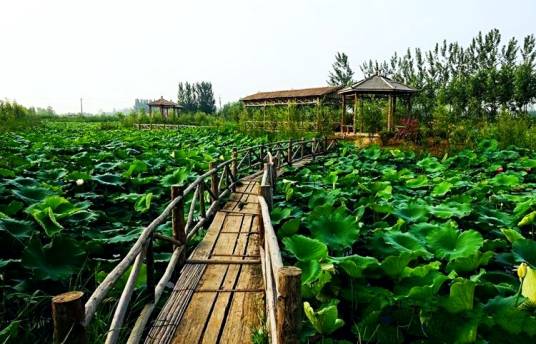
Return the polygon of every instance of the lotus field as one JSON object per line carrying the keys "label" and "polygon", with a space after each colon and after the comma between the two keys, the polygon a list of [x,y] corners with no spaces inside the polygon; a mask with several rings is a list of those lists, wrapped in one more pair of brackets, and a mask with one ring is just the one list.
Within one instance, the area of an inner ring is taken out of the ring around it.
{"label": "lotus field", "polygon": [[[38,130],[0,134],[0,303],[0,343],[7,338],[18,338],[29,343],[51,337],[50,296],[75,289],[91,292],[129,249],[142,229],[158,216],[169,200],[171,184],[188,183],[207,170],[209,161],[230,157],[232,146],[253,146],[254,140],[241,134],[193,129],[170,131],[99,130],[97,125],[81,124],[52,124]],[[170,253],[156,253],[157,263],[168,260]],[[169,247],[156,248],[156,252],[170,252]],[[119,295],[122,287],[118,284],[115,296]],[[172,232],[169,223],[162,230]]]}
{"label": "lotus field", "polygon": [[536,343],[536,269],[535,219],[536,215],[536,156],[534,152],[511,148],[500,150],[495,141],[484,141],[477,150],[466,150],[439,158],[393,149],[342,147],[338,156],[331,156],[314,165],[294,171],[278,182],[278,194],[272,214],[276,229],[286,254],[286,264],[294,264],[302,269],[302,291],[305,317],[304,340],[332,343]]}

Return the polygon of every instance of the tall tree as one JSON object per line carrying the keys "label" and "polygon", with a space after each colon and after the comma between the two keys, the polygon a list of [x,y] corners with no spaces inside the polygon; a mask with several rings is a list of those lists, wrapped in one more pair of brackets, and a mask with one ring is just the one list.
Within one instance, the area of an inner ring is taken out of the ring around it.
{"label": "tall tree", "polygon": [[215,100],[211,82],[203,81],[195,84],[195,89],[197,104],[197,110],[207,113],[211,114],[216,111]]}
{"label": "tall tree", "polygon": [[188,82],[180,82],[178,85],[178,92],[177,96],[179,105],[183,106],[184,111],[193,112],[197,110],[196,94],[195,85]]}
{"label": "tall tree", "polygon": [[350,86],[353,82],[353,77],[354,73],[349,65],[348,58],[346,54],[341,52],[337,52],[335,59],[336,59],[332,66],[333,70],[329,74],[328,84],[331,86]]}

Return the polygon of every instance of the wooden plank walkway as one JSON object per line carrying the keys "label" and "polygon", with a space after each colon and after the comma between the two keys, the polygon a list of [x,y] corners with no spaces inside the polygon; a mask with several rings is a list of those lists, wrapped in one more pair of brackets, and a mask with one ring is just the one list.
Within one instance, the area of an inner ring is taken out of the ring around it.
{"label": "wooden plank walkway", "polygon": [[144,343],[250,343],[252,330],[263,326],[265,307],[265,293],[259,254],[260,220],[257,197],[259,184],[256,180],[247,180],[231,195],[229,200],[221,210],[217,212],[204,238],[193,251],[183,267],[178,280],[171,295],[153,324]]}

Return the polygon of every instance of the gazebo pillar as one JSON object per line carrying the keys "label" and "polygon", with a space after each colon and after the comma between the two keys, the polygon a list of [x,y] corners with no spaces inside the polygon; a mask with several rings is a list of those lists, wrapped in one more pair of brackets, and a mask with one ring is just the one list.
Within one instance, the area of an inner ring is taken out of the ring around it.
{"label": "gazebo pillar", "polygon": [[344,120],[346,109],[345,99],[345,95],[343,93],[342,97],[342,101],[341,103],[342,107],[341,109],[340,126],[341,134],[344,135]]}
{"label": "gazebo pillar", "polygon": [[354,95],[354,99],[353,116],[353,132],[355,135],[356,131],[356,118],[358,102],[358,97],[356,92]]}

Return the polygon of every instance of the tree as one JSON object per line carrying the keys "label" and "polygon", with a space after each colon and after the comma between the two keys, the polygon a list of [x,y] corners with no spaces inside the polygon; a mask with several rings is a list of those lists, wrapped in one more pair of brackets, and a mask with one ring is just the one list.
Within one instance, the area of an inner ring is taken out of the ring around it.
{"label": "tree", "polygon": [[212,84],[209,82],[203,81],[195,84],[195,91],[197,103],[197,110],[210,114],[214,113],[216,110],[214,95],[212,88]]}
{"label": "tree", "polygon": [[148,103],[151,101],[148,99],[137,99],[136,97],[135,102],[133,109],[135,112],[141,111],[139,112],[144,111],[144,112],[148,111]]}
{"label": "tree", "polygon": [[197,110],[197,105],[195,91],[195,85],[188,82],[180,82],[178,85],[178,95],[177,93],[178,100],[178,104],[182,106],[184,111],[189,112],[193,112]]}
{"label": "tree", "polygon": [[341,52],[338,52],[335,57],[335,61],[332,66],[333,70],[329,74],[328,84],[331,86],[350,86],[353,82],[353,72],[349,65],[348,58],[346,54]]}

